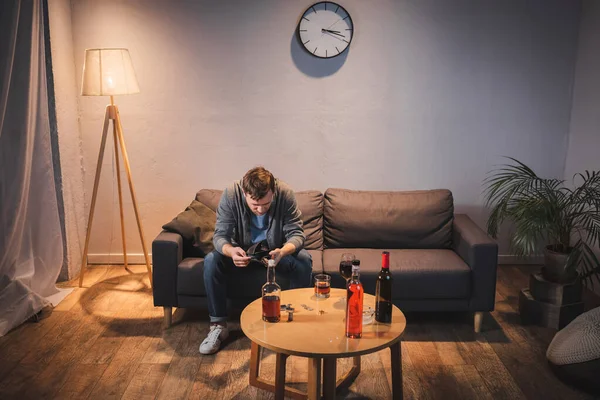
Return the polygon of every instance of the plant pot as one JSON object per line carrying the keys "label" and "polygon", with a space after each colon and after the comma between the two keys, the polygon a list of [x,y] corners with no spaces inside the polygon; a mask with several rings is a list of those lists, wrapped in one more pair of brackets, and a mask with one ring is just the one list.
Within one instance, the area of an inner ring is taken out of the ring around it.
{"label": "plant pot", "polygon": [[577,271],[566,271],[567,260],[570,252],[573,249],[569,248],[567,252],[562,252],[554,251],[555,245],[547,245],[544,250],[544,266],[541,271],[544,278],[549,281],[559,283],[566,283],[573,282],[577,277]]}

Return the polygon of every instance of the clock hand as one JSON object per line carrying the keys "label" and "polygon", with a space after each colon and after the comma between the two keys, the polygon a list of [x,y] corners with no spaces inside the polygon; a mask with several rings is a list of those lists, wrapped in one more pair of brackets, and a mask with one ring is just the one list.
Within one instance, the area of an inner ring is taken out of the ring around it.
{"label": "clock hand", "polygon": [[332,27],[339,22],[342,21],[348,17],[346,17],[344,18],[342,20],[342,18],[336,21],[327,28],[328,29]]}
{"label": "clock hand", "polygon": [[336,36],[340,36],[340,37],[344,38],[346,37],[342,34],[338,33],[335,33],[338,31],[333,31],[325,29],[322,29],[322,32],[326,32]]}
{"label": "clock hand", "polygon": [[338,33],[339,35],[340,31],[335,31],[327,29],[322,29],[322,31],[324,31],[332,33]]}
{"label": "clock hand", "polygon": [[[329,34],[333,37],[339,40],[343,41],[347,43],[350,43],[346,40],[345,36],[341,35],[333,34]],[[327,31],[326,33],[328,33]]]}

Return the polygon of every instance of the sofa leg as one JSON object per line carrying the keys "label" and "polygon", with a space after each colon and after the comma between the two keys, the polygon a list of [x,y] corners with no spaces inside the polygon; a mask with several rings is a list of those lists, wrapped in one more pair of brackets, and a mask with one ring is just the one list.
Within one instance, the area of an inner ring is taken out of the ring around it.
{"label": "sofa leg", "polygon": [[474,317],[474,331],[477,333],[481,332],[481,328],[483,317],[483,312],[475,312]]}
{"label": "sofa leg", "polygon": [[164,310],[164,321],[165,329],[167,329],[171,326],[172,322],[172,307],[166,307],[165,305]]}

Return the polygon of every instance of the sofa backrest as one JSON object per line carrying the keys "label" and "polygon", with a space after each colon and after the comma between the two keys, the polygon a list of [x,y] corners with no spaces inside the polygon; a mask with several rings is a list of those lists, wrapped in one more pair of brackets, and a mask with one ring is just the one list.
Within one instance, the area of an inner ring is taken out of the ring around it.
{"label": "sofa backrest", "polygon": [[297,203],[299,208],[302,213],[302,220],[306,238],[304,247],[308,250],[323,250],[323,194],[318,191],[302,191],[300,192],[295,192]]}
{"label": "sofa backrest", "polygon": [[[309,250],[321,250],[323,247],[323,195],[320,191],[307,191],[295,192],[297,203],[302,213],[302,217],[306,238],[304,247]],[[204,204],[212,210],[216,212],[223,190],[203,189],[196,193],[196,200]]]}
{"label": "sofa backrest", "polygon": [[387,248],[391,249],[408,248],[447,248],[451,247],[453,216],[453,195],[448,189],[397,192],[387,191],[357,191],[342,189],[327,189],[324,196],[324,248]]}

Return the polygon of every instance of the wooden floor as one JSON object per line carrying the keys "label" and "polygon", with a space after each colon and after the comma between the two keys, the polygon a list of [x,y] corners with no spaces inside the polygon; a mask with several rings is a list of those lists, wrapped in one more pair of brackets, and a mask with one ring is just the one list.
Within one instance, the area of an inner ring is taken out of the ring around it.
{"label": "wooden floor", "polygon": [[[53,310],[45,310],[40,321],[26,323],[0,339],[0,399],[48,399],[55,398],[94,399],[271,399],[273,394],[248,386],[250,343],[241,332],[236,321],[230,325],[233,330],[223,349],[214,356],[201,356],[197,349],[208,328],[206,311],[176,310],[172,329],[162,330],[162,308],[154,308],[144,266],[132,266],[133,273],[128,272],[121,266],[90,267],[83,289],[77,288]],[[538,267],[502,265],[499,269],[495,312],[484,317],[484,333],[473,333],[471,316],[463,314],[407,314],[408,328],[402,344],[405,399],[587,399],[592,397],[567,386],[554,377],[546,364],[545,351],[555,332],[551,329],[521,326],[518,315],[518,290],[528,285],[528,274]],[[339,394],[338,398],[389,399],[391,382],[389,351],[385,350],[363,357],[361,373],[349,389]],[[300,389],[306,388],[307,367],[305,358],[289,357],[287,379]],[[274,376],[275,354],[265,351],[261,376],[268,378]],[[351,367],[348,359],[338,363],[338,375]],[[588,303],[596,302],[597,298],[589,298]],[[75,281],[62,286],[76,286]]]}

